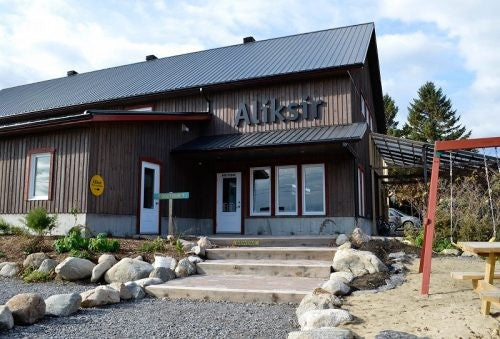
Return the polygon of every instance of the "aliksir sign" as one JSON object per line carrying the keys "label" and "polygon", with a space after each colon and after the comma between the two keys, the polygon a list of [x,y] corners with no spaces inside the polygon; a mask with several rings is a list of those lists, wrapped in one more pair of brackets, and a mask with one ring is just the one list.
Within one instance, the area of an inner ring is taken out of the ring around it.
{"label": "aliksir sign", "polygon": [[320,106],[327,103],[322,100],[312,100],[308,97],[306,97],[300,102],[293,102],[286,106],[281,105],[276,97],[264,103],[254,100],[250,107],[245,103],[240,103],[235,115],[235,126],[240,127],[243,122],[249,125],[278,123],[282,122],[319,119],[319,112]]}

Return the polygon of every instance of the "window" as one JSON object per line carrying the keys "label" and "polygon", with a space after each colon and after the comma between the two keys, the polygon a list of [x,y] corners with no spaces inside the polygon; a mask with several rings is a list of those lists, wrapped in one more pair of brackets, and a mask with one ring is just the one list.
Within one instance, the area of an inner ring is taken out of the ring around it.
{"label": "window", "polygon": [[305,215],[320,215],[325,214],[325,172],[323,164],[316,164],[312,165],[302,165],[302,183],[303,191],[302,189],[303,213]]}
{"label": "window", "polygon": [[358,212],[359,216],[365,216],[365,183],[364,172],[362,168],[358,166]]}
{"label": "window", "polygon": [[144,180],[143,201],[143,208],[148,209],[152,209],[153,207],[154,186],[155,174],[155,170],[151,168],[145,167],[144,170]]}
{"label": "window", "polygon": [[276,215],[297,215],[297,166],[277,166],[276,169]]}
{"label": "window", "polygon": [[364,118],[366,117],[366,104],[364,99],[361,95],[361,113]]}
{"label": "window", "polygon": [[50,186],[51,179],[50,177],[51,173],[52,153],[47,152],[45,153],[32,153],[29,160],[30,164],[29,175],[29,185],[28,200],[49,200]]}
{"label": "window", "polygon": [[250,215],[254,216],[261,215],[271,215],[271,169],[267,167],[262,168],[251,168],[250,171]]}

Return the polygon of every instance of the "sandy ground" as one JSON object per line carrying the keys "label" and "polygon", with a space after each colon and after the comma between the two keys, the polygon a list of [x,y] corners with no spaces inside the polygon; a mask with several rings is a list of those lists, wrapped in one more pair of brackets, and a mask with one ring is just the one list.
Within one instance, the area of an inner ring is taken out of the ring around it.
{"label": "sandy ground", "polygon": [[[407,276],[408,282],[397,288],[383,293],[359,295],[348,297],[343,307],[348,310],[360,320],[355,323],[343,326],[352,330],[361,337],[372,338],[382,330],[390,330],[401,331],[424,337],[437,338],[500,338],[500,309],[492,306],[492,314],[488,316],[480,315],[480,298],[472,289],[471,281],[458,281],[450,278],[450,271],[484,271],[484,261],[478,258],[448,257],[439,257],[432,260],[432,269],[430,295],[426,297],[419,295],[421,277],[418,273],[418,258],[408,267],[410,271]],[[495,285],[500,286],[500,281],[496,280]],[[500,269],[498,261],[496,271]]]}

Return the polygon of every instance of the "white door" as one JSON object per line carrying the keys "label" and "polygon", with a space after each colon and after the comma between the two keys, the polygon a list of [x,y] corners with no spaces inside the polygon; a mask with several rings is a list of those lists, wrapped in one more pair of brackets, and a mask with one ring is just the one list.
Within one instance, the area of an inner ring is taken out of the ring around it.
{"label": "white door", "polygon": [[159,234],[159,200],[155,200],[152,196],[156,193],[159,193],[160,187],[160,165],[143,161],[141,167],[141,185],[140,208],[140,234]]}
{"label": "white door", "polygon": [[217,173],[217,210],[216,217],[217,233],[241,233],[241,172],[235,172],[233,173]]}

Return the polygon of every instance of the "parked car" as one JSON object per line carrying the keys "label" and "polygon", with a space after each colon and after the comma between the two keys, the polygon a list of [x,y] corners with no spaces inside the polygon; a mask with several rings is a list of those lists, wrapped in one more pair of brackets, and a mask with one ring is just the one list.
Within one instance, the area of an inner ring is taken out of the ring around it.
{"label": "parked car", "polygon": [[398,228],[415,227],[420,228],[421,226],[421,222],[419,218],[412,216],[406,214],[398,210],[393,208],[389,208],[389,220],[399,221],[398,223],[397,221]]}

